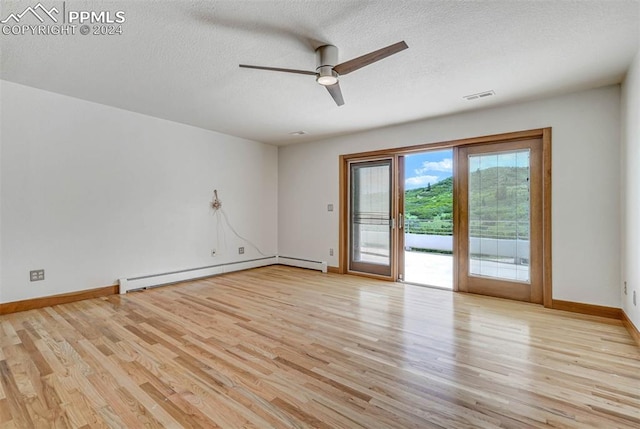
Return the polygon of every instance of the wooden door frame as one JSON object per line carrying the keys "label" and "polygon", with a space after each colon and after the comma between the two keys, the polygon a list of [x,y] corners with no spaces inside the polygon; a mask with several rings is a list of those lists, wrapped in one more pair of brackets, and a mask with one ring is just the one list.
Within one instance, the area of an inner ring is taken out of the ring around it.
{"label": "wooden door frame", "polygon": [[404,210],[400,209],[404,207],[404,195],[405,187],[404,185],[405,159],[404,155],[397,155],[395,160],[396,167],[395,172],[396,176],[395,185],[395,215],[397,228],[394,230],[395,235],[396,269],[396,279],[404,280],[405,251],[404,253],[405,244],[404,235],[405,235],[404,224]]}
{"label": "wooden door frame", "polygon": [[[552,129],[550,127],[514,132],[483,136],[449,141],[445,141],[357,153],[339,155],[339,235],[338,258],[339,262],[338,273],[347,274],[348,258],[348,196],[347,187],[349,170],[348,165],[350,160],[389,156],[405,155],[430,150],[453,148],[454,152],[454,188],[456,185],[456,155],[457,147],[471,145],[506,142],[534,138],[542,138],[542,183],[543,222],[542,233],[543,259],[542,263],[543,291],[543,303],[545,307],[552,308],[552,250],[551,241],[552,235],[551,202],[551,175],[552,171],[551,154],[551,143]],[[454,269],[454,291],[457,284],[457,273]],[[453,234],[453,245],[457,247],[457,236]],[[391,269],[394,276],[393,281],[397,278],[397,269]],[[456,203],[454,199],[454,221],[455,223]]]}
{"label": "wooden door frame", "polygon": [[398,232],[397,223],[392,229],[391,233],[390,254],[389,253],[391,269],[389,276],[378,274],[349,270],[349,257],[350,253],[349,244],[349,211],[350,203],[349,199],[350,195],[349,191],[350,187],[350,166],[352,163],[369,162],[374,162],[378,160],[387,159],[391,159],[391,217],[396,224],[398,208],[398,202],[395,196],[397,192],[398,168],[398,155],[391,153],[382,153],[362,156],[343,158],[341,155],[340,172],[340,198],[339,211],[340,215],[339,220],[340,225],[338,255],[339,262],[338,273],[343,274],[350,274],[380,279],[394,282],[398,275],[398,265],[397,261],[398,255],[396,243],[398,239]]}
{"label": "wooden door frame", "polygon": [[[388,275],[386,272],[386,265],[357,261],[353,260],[351,253],[354,249],[351,245],[348,249],[348,261],[347,272],[354,274],[365,274],[386,279],[390,279],[394,278],[394,266],[397,266],[396,260],[397,254],[395,250],[397,246],[395,243],[396,238],[395,211],[395,204],[394,197],[396,194],[396,185],[397,175],[395,167],[396,161],[396,157],[383,156],[371,159],[361,160],[352,160],[348,163],[349,167],[349,178],[352,179],[352,170],[355,165],[364,168],[374,166],[388,166],[389,170],[389,229],[389,256]],[[352,183],[348,183],[349,190],[352,190]],[[349,235],[352,239],[355,235],[353,231]],[[350,208],[352,201],[349,201]]]}

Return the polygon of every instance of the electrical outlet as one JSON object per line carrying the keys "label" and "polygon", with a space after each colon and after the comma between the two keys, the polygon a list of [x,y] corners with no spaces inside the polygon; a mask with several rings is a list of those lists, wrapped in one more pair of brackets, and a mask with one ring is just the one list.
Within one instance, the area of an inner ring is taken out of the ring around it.
{"label": "electrical outlet", "polygon": [[627,295],[627,283],[625,280],[623,290],[625,295]]}
{"label": "electrical outlet", "polygon": [[37,281],[41,281],[45,279],[45,271],[44,269],[41,269],[37,270],[31,270],[30,273],[30,281],[32,282]]}
{"label": "electrical outlet", "polygon": [[330,248],[329,251],[329,255],[332,256],[333,256],[334,252],[333,248]]}
{"label": "electrical outlet", "polygon": [[331,212],[334,211],[334,205],[332,204],[328,204],[327,207],[327,211]]}
{"label": "electrical outlet", "polygon": [[212,249],[210,255],[212,256],[210,257],[215,257],[217,253],[215,249]]}
{"label": "electrical outlet", "polygon": [[245,248],[243,247],[239,247],[238,249],[238,253],[240,254],[244,254],[245,250]]}

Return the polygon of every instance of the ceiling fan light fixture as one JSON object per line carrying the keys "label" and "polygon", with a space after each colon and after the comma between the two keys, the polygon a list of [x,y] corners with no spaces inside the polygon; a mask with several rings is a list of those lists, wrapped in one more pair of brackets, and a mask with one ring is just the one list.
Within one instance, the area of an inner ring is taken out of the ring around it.
{"label": "ceiling fan light fixture", "polygon": [[338,74],[333,70],[332,66],[328,66],[324,65],[317,68],[317,76],[316,80],[320,85],[327,86],[335,85],[338,81]]}
{"label": "ceiling fan light fixture", "polygon": [[317,82],[321,85],[326,86],[330,86],[335,84],[339,82],[337,76],[331,75],[326,75],[324,76],[318,76],[317,78]]}

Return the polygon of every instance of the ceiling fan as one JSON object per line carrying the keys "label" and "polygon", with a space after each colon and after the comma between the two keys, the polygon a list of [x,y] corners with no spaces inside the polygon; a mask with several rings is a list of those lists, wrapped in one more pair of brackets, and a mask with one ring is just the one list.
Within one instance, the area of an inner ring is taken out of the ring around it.
{"label": "ceiling fan", "polygon": [[317,66],[315,71],[259,66],[240,64],[241,68],[257,69],[316,76],[316,81],[321,85],[325,86],[332,97],[338,106],[344,105],[344,101],[339,84],[339,76],[347,74],[374,63],[408,48],[408,45],[403,41],[391,45],[350,60],[336,65],[338,58],[338,47],[331,45],[326,45],[316,48]]}

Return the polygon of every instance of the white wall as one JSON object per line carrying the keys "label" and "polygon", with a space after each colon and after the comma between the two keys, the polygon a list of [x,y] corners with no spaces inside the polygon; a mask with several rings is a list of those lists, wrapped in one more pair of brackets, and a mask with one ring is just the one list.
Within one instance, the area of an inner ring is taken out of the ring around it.
{"label": "white wall", "polygon": [[[226,229],[227,248],[218,248],[219,256],[212,258],[209,251],[216,246],[216,220],[209,206],[214,188],[218,189],[223,206],[236,230],[261,248],[264,253],[274,255],[277,251],[277,147],[270,146],[3,81],[1,81],[1,197],[0,221],[2,260],[0,298],[6,302],[112,285],[120,277],[158,273],[259,257],[250,246],[245,245],[246,255],[238,256],[237,247],[243,244]],[[45,268],[46,281],[29,282],[28,271]]]}
{"label": "white wall", "polygon": [[618,190],[620,185],[620,87],[616,85],[543,100],[449,116],[308,143],[281,147],[279,151],[279,253],[285,255],[326,261],[333,266],[338,266],[337,251],[329,257],[329,248],[338,248],[338,211],[327,212],[326,203],[338,204],[338,155],[343,154],[545,127],[553,127],[552,150],[553,298],[620,308],[620,198]]}
{"label": "white wall", "polygon": [[[622,308],[639,330],[640,328],[640,52],[639,50],[622,86],[622,120],[623,124],[622,149],[622,191],[623,195],[622,204],[622,280],[627,282],[627,294],[622,293]],[[633,291],[637,294],[637,303],[635,306],[632,301]]]}

